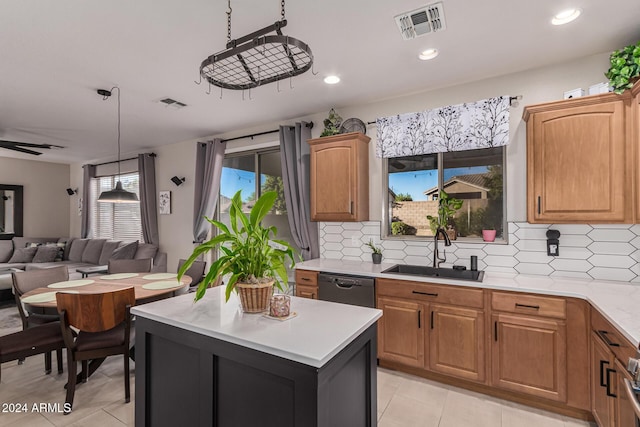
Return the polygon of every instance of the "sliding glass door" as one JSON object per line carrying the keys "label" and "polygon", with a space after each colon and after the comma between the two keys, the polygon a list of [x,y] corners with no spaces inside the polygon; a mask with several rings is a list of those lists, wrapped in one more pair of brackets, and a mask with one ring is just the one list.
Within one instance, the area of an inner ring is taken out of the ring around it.
{"label": "sliding glass door", "polygon": [[[299,253],[299,249],[293,240],[287,216],[287,208],[284,194],[280,156],[279,148],[269,150],[246,152],[226,155],[223,164],[221,179],[220,193],[218,205],[218,219],[229,226],[229,207],[233,196],[238,190],[242,190],[243,212],[248,215],[255,201],[264,191],[275,191],[278,195],[273,209],[265,218],[263,223],[268,226],[275,226],[278,231],[277,238],[289,242]],[[293,271],[289,270],[289,283],[294,283]]]}

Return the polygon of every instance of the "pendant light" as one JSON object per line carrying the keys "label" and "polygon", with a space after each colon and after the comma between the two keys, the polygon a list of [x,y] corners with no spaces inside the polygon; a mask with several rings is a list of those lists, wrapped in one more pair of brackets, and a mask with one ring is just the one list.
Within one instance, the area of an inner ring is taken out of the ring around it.
{"label": "pendant light", "polygon": [[120,122],[121,117],[120,108],[120,90],[118,86],[111,88],[111,91],[100,89],[97,91],[99,95],[103,95],[103,100],[106,100],[111,94],[113,90],[117,89],[118,93],[117,100],[117,109],[118,113],[117,128],[117,149],[118,179],[115,187],[111,190],[102,192],[98,198],[98,202],[117,203],[135,203],[139,202],[138,196],[134,193],[124,190],[120,178],[121,173],[120,166],[120,137],[121,139]]}

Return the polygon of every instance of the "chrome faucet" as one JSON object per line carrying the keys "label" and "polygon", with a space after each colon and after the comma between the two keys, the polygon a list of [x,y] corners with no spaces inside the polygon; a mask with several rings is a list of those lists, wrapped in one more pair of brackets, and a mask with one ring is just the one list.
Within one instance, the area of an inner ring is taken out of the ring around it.
{"label": "chrome faucet", "polygon": [[443,228],[438,228],[434,236],[434,241],[433,264],[433,268],[439,268],[440,264],[446,261],[446,251],[443,250],[443,257],[441,258],[439,257],[438,242],[438,235],[441,234],[444,239],[444,246],[451,246],[451,242],[447,233]]}

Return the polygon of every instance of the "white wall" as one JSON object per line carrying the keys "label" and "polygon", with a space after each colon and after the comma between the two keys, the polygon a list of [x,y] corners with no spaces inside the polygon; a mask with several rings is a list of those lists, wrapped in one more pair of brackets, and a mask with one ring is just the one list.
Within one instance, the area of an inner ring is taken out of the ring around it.
{"label": "white wall", "polygon": [[[287,119],[218,136],[224,138],[275,129],[281,124],[291,124],[300,120],[314,121],[315,125],[312,131],[312,137],[318,137],[322,130],[322,122],[332,107],[344,118],[357,117],[366,122],[381,117],[472,101],[502,95],[523,97],[518,106],[511,109],[511,143],[507,149],[507,221],[526,221],[526,144],[525,125],[521,118],[523,107],[527,105],[561,99],[564,91],[581,87],[586,89],[591,85],[606,80],[603,74],[608,68],[608,54],[603,53],[563,64],[493,78],[442,89],[352,106],[327,106],[327,110],[313,115]],[[169,272],[174,269],[178,259],[190,255],[192,248],[193,177],[195,161],[195,140],[155,148],[156,157],[157,190],[172,190],[172,214],[159,216],[161,250],[168,252],[168,264]],[[372,138],[370,145],[370,218],[374,222],[382,219],[382,160],[375,158],[375,124],[368,128],[367,134]],[[230,142],[227,147],[228,152],[272,145],[277,138],[277,133],[254,138]],[[82,174],[81,165],[76,164],[71,167],[71,186],[81,188]],[[79,235],[80,225],[77,209],[73,209],[70,224],[72,235]],[[169,181],[174,174],[187,179],[179,188]]]}
{"label": "white wall", "polygon": [[70,198],[66,193],[70,180],[70,166],[65,164],[52,163],[11,158],[0,157],[0,183],[10,185],[22,185],[24,193],[24,212],[23,216],[24,222],[24,235],[30,237],[55,237],[68,236],[70,232],[69,214],[70,210]]}

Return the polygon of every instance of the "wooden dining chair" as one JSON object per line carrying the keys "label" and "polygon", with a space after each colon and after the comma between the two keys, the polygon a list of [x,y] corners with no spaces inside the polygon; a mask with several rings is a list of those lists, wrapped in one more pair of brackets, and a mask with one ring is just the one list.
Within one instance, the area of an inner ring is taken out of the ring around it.
{"label": "wooden dining chair", "polygon": [[108,265],[108,274],[125,273],[141,273],[150,272],[152,268],[152,260],[150,257],[145,259],[133,259],[113,260],[109,260]]}
{"label": "wooden dining chair", "polygon": [[[191,277],[192,280],[189,287],[189,292],[195,292],[199,283],[203,280],[205,272],[206,266],[206,262],[202,261],[194,261],[192,265],[186,270],[185,275]],[[180,259],[178,263],[178,271],[180,270],[186,261],[185,259]]]}
{"label": "wooden dining chair", "polygon": [[[82,370],[80,376],[84,383],[90,374],[88,361],[97,362],[98,366],[107,356],[123,354],[124,361],[125,402],[130,402],[129,344],[130,340],[131,318],[130,309],[135,303],[135,292],[133,286],[111,292],[84,294],[56,293],[56,299],[63,336],[67,350],[68,376],[65,410],[71,411],[73,403],[77,379],[77,362],[82,362]],[[72,327],[78,331],[75,336]]]}
{"label": "wooden dining chair", "polygon": [[[34,314],[36,313],[27,314],[21,302],[21,298],[25,293],[34,289],[46,287],[50,284],[69,280],[68,267],[64,266],[20,272],[13,272],[12,277],[14,292],[16,303],[22,322],[23,330],[43,325],[47,323],[54,322],[59,320],[58,316],[52,315]],[[45,371],[47,375],[51,372],[51,352],[44,352],[45,362]],[[56,350],[58,373],[63,373],[62,360],[62,350]],[[21,358],[18,363],[21,364],[25,358]]]}

